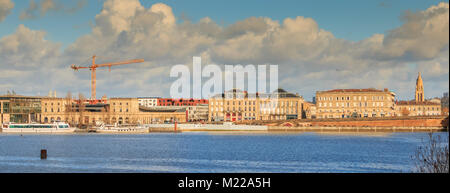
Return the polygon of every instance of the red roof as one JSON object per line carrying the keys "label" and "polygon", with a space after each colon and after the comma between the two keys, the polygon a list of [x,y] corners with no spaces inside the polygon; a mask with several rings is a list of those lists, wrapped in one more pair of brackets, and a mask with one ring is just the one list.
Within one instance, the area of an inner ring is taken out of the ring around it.
{"label": "red roof", "polygon": [[441,105],[438,103],[436,103],[428,101],[418,101],[420,102],[412,101],[397,101],[396,104],[399,105]]}
{"label": "red roof", "polygon": [[325,91],[321,91],[324,92],[383,92],[383,90],[380,90],[372,88],[367,88],[369,89],[337,89]]}

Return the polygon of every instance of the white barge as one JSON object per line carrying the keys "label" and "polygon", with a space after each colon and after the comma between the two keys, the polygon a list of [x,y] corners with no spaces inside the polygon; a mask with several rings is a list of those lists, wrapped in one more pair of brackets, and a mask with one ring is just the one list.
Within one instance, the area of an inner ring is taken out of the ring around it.
{"label": "white barge", "polygon": [[96,127],[95,128],[95,132],[100,133],[148,133],[149,131],[148,127],[147,127],[140,125],[131,125],[124,124],[120,125],[116,124],[112,125],[101,124],[100,126]]}

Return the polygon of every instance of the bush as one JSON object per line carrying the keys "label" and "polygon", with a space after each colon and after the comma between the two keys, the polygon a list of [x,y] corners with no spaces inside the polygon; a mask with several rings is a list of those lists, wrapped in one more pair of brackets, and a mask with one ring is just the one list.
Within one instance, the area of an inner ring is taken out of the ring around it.
{"label": "bush", "polygon": [[415,172],[426,173],[449,173],[449,149],[448,144],[449,146],[448,138],[443,141],[440,136],[435,137],[432,133],[430,133],[428,142],[423,142],[423,145],[418,147],[415,154],[412,158],[415,163]]}

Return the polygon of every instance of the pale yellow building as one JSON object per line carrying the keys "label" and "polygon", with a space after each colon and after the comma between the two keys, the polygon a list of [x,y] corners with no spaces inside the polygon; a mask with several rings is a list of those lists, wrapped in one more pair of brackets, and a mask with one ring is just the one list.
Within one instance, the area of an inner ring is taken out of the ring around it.
{"label": "pale yellow building", "polygon": [[140,107],[137,98],[113,98],[106,100],[106,103],[89,104],[89,99],[80,104],[79,100],[70,100],[63,98],[54,98],[48,97],[41,99],[42,107],[40,118],[40,122],[65,121],[71,124],[88,124],[93,125],[99,122],[110,124],[117,123],[121,124],[126,123],[134,124],[139,123],[144,124],[153,123],[174,122],[172,121],[182,122],[186,122],[186,112],[178,110],[169,110],[171,109],[162,110],[148,109],[144,107]]}
{"label": "pale yellow building", "polygon": [[302,109],[303,98],[297,94],[289,93],[282,89],[278,89],[274,92],[270,94],[260,94],[256,93],[252,94],[236,89],[234,89],[215,96],[214,96],[209,99],[209,121],[231,121],[256,120],[278,120],[297,119],[301,119],[302,115]]}
{"label": "pale yellow building", "polygon": [[396,113],[400,116],[421,116],[440,115],[442,114],[441,103],[442,102],[438,99],[425,100],[423,80],[421,76],[421,75],[420,71],[416,80],[415,99],[416,100],[406,101],[400,101],[396,103]]}
{"label": "pale yellow building", "polygon": [[312,103],[308,102],[304,102],[303,105],[303,118],[309,119],[313,119],[317,118],[317,112],[316,105]]}
{"label": "pale yellow building", "polygon": [[441,110],[441,104],[439,103],[427,101],[420,102],[412,101],[398,101],[396,104],[396,114],[399,116],[426,116],[437,115],[441,115],[442,111]]}
{"label": "pale yellow building", "polygon": [[326,91],[320,91],[316,92],[316,107],[317,118],[334,118],[367,117],[376,117],[395,116],[395,94],[387,89],[381,90],[370,88],[368,89],[338,89]]}

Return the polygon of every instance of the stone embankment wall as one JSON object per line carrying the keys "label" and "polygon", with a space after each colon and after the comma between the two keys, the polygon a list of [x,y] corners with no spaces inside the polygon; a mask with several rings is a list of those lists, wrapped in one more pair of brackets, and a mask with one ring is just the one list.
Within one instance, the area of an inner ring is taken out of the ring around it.
{"label": "stone embankment wall", "polygon": [[289,120],[267,121],[250,121],[239,123],[238,124],[260,125],[277,126],[290,126],[295,127],[318,126],[337,126],[360,127],[380,126],[385,127],[448,127],[448,116],[420,116],[416,117],[389,117],[367,118],[350,118],[320,119],[307,119]]}
{"label": "stone embankment wall", "polygon": [[359,127],[376,127],[374,126],[383,127],[443,127],[443,119],[418,119],[414,120],[384,120],[362,121],[337,121],[315,122],[311,122],[311,126],[336,126]]}
{"label": "stone embankment wall", "polygon": [[365,127],[331,126],[310,126],[306,127],[302,126],[291,127],[287,126],[269,126],[268,131],[279,132],[283,131],[284,132],[341,132],[435,132],[448,131],[447,129],[440,127],[375,127]]}

